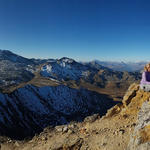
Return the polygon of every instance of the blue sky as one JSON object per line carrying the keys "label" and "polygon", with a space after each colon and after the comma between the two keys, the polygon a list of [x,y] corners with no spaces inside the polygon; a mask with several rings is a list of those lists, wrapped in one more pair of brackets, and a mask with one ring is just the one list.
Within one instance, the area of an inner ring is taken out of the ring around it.
{"label": "blue sky", "polygon": [[9,49],[16,53],[26,57],[45,58],[59,58],[64,56],[73,58],[77,60],[87,61],[95,59],[102,60],[121,61],[119,60],[128,61],[132,61],[149,60],[150,54],[150,0],[0,0],[0,49]]}

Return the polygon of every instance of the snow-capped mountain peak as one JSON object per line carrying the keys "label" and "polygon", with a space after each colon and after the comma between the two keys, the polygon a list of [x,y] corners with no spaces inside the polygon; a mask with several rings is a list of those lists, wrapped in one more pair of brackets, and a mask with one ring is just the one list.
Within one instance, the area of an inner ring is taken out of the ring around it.
{"label": "snow-capped mountain peak", "polygon": [[72,59],[65,57],[64,57],[60,59],[55,62],[50,62],[45,65],[41,68],[41,70],[40,74],[45,77],[48,77],[59,80],[59,81],[64,80],[62,81],[67,80],[77,80],[81,78],[87,78],[91,71],[92,72],[98,71],[94,68],[89,68],[91,67],[77,62]]}
{"label": "snow-capped mountain peak", "polygon": [[68,63],[72,63],[76,61],[70,58],[64,57],[60,59],[57,61]]}

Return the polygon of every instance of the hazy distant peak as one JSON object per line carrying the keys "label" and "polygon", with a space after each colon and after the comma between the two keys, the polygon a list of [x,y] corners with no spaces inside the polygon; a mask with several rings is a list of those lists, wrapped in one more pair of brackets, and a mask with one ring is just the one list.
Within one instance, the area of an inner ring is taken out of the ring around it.
{"label": "hazy distant peak", "polygon": [[[119,61],[121,62],[116,61],[112,62],[113,61],[103,61],[95,60],[96,63],[105,67],[109,68],[113,70],[120,71],[128,71],[130,72],[135,71],[139,72],[140,71],[144,68],[145,64],[147,64],[147,61],[135,62],[129,62]],[[94,62],[93,60],[92,63]]]}

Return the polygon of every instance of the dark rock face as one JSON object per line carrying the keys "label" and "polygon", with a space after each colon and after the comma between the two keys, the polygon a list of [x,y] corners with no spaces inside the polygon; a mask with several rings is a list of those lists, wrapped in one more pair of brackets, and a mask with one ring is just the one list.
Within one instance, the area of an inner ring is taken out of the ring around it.
{"label": "dark rock face", "polygon": [[105,95],[97,94],[96,92],[92,92],[84,89],[76,90],[78,89],[73,89],[63,85],[55,87],[49,87],[51,86],[43,87],[37,87],[30,85],[26,85],[25,87],[18,89],[13,92],[9,94],[0,94],[0,132],[2,135],[6,135],[14,137],[23,138],[27,136],[30,136],[40,131],[44,128],[49,125],[55,126],[56,125],[65,124],[73,120],[77,121],[81,121],[87,116],[95,113],[99,113],[100,115],[104,115],[108,109],[114,105],[115,103]]}

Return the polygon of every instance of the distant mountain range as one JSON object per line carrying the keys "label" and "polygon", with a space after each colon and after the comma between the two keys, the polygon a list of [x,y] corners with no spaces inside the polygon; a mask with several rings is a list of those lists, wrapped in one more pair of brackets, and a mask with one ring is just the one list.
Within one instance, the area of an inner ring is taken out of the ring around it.
{"label": "distant mountain range", "polygon": [[135,72],[133,71],[140,72],[142,69],[143,71],[144,66],[148,63],[147,61],[135,62],[122,62],[124,61],[120,62],[104,61],[95,60],[95,61],[90,62],[90,64],[98,64],[109,68],[116,71],[122,71]]}
{"label": "distant mountain range", "polygon": [[[29,59],[22,57],[7,50],[0,50],[0,67],[1,65],[0,72],[0,88],[5,90],[11,86],[13,87],[18,85],[21,83],[25,83],[31,81],[38,82],[34,79],[41,77],[46,78],[54,84],[62,84],[75,87],[82,87],[99,92],[107,94],[114,95],[119,98],[117,95],[123,96],[124,92],[120,91],[121,89],[125,90],[131,82],[137,81],[141,78],[141,74],[138,72],[129,72],[115,71],[115,69],[104,66],[100,64],[100,61],[95,61],[87,63],[79,63],[72,59],[65,57],[58,59]],[[117,67],[128,66],[123,63],[117,64],[112,64],[112,66]],[[119,94],[112,93],[117,87]],[[145,64],[141,62],[141,66],[139,64],[137,71],[140,67]],[[110,65],[110,63],[106,63],[108,64]]]}

